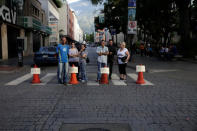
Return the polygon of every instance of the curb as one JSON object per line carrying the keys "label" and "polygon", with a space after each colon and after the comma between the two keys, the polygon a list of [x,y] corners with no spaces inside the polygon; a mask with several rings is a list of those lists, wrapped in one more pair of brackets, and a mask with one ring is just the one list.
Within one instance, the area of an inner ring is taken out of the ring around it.
{"label": "curb", "polygon": [[28,69],[29,66],[27,65],[22,66],[24,67],[20,67],[10,71],[0,71],[0,74],[4,74],[17,73],[25,70]]}

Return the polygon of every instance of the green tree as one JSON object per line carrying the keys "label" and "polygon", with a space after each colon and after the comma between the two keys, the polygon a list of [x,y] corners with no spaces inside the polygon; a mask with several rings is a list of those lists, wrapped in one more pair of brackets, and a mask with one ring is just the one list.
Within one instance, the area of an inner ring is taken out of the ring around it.
{"label": "green tree", "polygon": [[[112,26],[115,30],[116,28],[116,33],[123,32],[125,35],[127,32],[127,26],[128,12],[128,8],[124,8],[128,6],[128,1],[114,0],[107,0],[104,4],[104,10],[101,11],[101,13],[104,13],[105,17],[105,22],[103,23],[99,23],[99,17],[95,17],[95,28],[98,29],[102,29],[106,27],[106,28],[110,29]],[[103,2],[102,0],[91,0],[93,4],[97,4]]]}
{"label": "green tree", "polygon": [[90,42],[94,42],[94,33],[90,33],[92,34],[86,34],[86,41]]}

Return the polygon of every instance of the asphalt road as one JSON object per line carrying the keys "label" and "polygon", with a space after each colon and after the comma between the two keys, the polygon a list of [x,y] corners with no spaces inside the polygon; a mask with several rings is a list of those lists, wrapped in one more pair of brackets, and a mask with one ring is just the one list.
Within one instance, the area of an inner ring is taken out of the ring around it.
{"label": "asphalt road", "polygon": [[[0,73],[0,130],[42,131],[43,130],[49,131],[66,130],[66,124],[85,123],[92,123],[97,124],[102,123],[107,124],[116,123],[121,125],[117,128],[118,130],[122,124],[128,124],[132,131],[197,131],[197,125],[197,65],[190,63],[178,61],[174,61],[170,62],[166,61],[161,61],[155,58],[151,58],[135,56],[135,61],[128,64],[127,72],[128,74],[128,80],[125,82],[118,80],[118,68],[116,63],[114,67],[114,74],[112,80],[108,85],[102,85],[95,83],[97,70],[95,48],[88,48],[90,62],[87,67],[88,79],[89,80],[87,84],[72,85],[65,86],[57,83],[56,72],[58,67],[54,66],[45,66],[41,68],[41,74],[40,76],[42,83],[37,85],[31,85],[32,77],[33,76],[29,75],[30,67],[17,72],[7,73]],[[143,74],[147,83],[146,85],[136,85],[135,83],[137,74],[134,69],[136,64],[142,64],[146,65],[147,72]]]}

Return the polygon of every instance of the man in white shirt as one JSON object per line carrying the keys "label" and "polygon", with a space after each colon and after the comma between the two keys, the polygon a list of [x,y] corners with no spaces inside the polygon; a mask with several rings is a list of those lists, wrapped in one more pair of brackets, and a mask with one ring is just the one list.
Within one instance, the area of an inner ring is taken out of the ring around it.
{"label": "man in white shirt", "polygon": [[97,80],[97,82],[99,82],[101,78],[101,72],[100,72],[102,67],[108,66],[107,65],[107,55],[109,54],[108,47],[105,46],[105,42],[103,39],[101,42],[101,46],[97,47],[96,52],[98,55],[97,63],[98,67]]}

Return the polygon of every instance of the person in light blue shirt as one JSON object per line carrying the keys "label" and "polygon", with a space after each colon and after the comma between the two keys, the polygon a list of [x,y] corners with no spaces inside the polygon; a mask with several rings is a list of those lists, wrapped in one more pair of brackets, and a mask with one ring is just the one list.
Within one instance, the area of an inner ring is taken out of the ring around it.
{"label": "person in light blue shirt", "polygon": [[69,44],[68,46],[66,37],[62,37],[62,42],[59,44],[58,45],[56,49],[56,51],[58,55],[58,74],[57,72],[58,76],[58,82],[62,84],[66,85],[68,81],[68,62],[69,48]]}
{"label": "person in light blue shirt", "polygon": [[107,57],[109,54],[108,47],[105,46],[105,42],[103,39],[101,42],[101,46],[97,47],[96,52],[98,56],[97,63],[98,69],[97,76],[97,80],[95,81],[100,82],[101,76],[101,68],[105,67],[106,65],[107,67]]}

